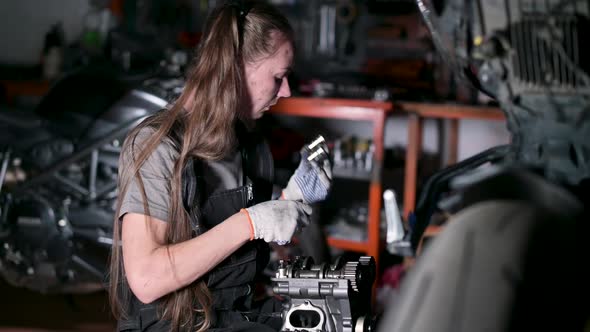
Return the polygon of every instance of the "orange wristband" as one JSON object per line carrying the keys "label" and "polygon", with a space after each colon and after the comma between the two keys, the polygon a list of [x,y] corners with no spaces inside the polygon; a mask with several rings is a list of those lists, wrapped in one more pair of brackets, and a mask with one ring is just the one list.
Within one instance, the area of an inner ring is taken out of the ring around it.
{"label": "orange wristband", "polygon": [[251,233],[250,238],[250,240],[253,240],[254,238],[254,230],[253,223],[248,211],[245,209],[243,208],[239,211],[245,213],[249,221],[250,229]]}

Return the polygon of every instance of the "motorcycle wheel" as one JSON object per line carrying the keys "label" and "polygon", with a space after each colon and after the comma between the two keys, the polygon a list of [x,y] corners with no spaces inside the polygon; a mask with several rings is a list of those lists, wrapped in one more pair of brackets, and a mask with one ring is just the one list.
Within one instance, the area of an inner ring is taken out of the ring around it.
{"label": "motorcycle wheel", "polygon": [[582,220],[577,220],[553,214],[541,207],[520,201],[504,201],[498,200],[478,203],[463,210],[452,217],[441,233],[429,243],[402,283],[399,298],[389,305],[378,326],[378,331],[450,331],[523,331],[528,330],[581,331],[588,323],[588,275],[586,267],[588,260],[588,247],[581,239],[589,234]]}

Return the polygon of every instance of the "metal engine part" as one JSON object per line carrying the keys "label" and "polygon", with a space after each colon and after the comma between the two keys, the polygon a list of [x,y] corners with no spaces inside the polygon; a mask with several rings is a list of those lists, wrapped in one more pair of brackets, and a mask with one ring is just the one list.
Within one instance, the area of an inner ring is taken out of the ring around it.
{"label": "metal engine part", "polygon": [[[0,223],[0,276],[11,285],[21,287],[44,293],[67,292],[72,293],[86,293],[101,289],[105,286],[98,280],[103,280],[106,254],[95,252],[98,245],[93,243],[95,237],[105,234],[102,230],[108,227],[112,214],[105,211],[100,221],[98,213],[102,212],[96,207],[83,210],[77,207],[72,207],[70,198],[60,202],[58,198],[52,200],[48,193],[41,192],[28,192],[16,195],[13,199],[9,194],[1,205],[3,213]],[[88,225],[71,224],[74,219],[87,221]],[[108,246],[105,242],[101,249],[107,253]],[[85,239],[86,234],[89,239]]]}
{"label": "metal engine part", "polygon": [[312,257],[296,257],[292,263],[281,261],[275,278],[272,278],[274,294],[286,296],[289,300],[282,314],[283,320],[282,331],[315,331],[338,332],[352,332],[373,331],[376,324],[371,312],[371,298],[376,266],[374,258],[370,256],[362,256],[356,261],[349,261],[345,262],[340,258],[333,264],[314,264]]}
{"label": "metal engine part", "polygon": [[[0,250],[0,274],[11,284],[18,286],[29,284],[33,288],[43,291],[59,282],[59,279],[67,278],[66,268],[62,270],[55,267],[65,265],[73,250],[71,240],[72,230],[65,214],[55,204],[45,197],[36,193],[31,193],[27,195],[20,195],[9,203],[3,205],[6,215],[6,220],[0,222],[0,242],[2,246]],[[40,281],[41,276],[45,282]]]}
{"label": "metal engine part", "polygon": [[306,146],[306,148],[309,154],[307,158],[308,161],[315,161],[316,163],[320,163],[324,160],[329,157],[329,152],[326,147],[325,140],[323,136],[319,135],[319,136]]}

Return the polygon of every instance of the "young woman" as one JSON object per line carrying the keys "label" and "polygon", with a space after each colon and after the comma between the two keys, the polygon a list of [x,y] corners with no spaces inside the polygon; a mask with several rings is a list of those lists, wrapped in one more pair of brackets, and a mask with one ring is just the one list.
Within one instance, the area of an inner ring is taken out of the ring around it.
{"label": "young woman", "polygon": [[304,158],[283,192],[281,200],[271,200],[265,185],[269,180],[269,153],[249,131],[253,122],[281,98],[291,96],[287,77],[293,61],[293,32],[287,20],[274,8],[262,2],[246,1],[231,1],[222,4],[211,12],[183,93],[172,106],[147,119],[127,136],[120,159],[119,195],[110,272],[110,294],[112,308],[119,320],[119,331],[141,331],[252,330],[279,329],[281,321],[268,313],[281,310],[271,301],[259,307],[252,302],[252,286],[256,276],[268,264],[269,242],[288,242],[297,229],[309,224],[310,204],[325,198],[330,187],[331,173],[328,161],[320,166],[310,163]]}

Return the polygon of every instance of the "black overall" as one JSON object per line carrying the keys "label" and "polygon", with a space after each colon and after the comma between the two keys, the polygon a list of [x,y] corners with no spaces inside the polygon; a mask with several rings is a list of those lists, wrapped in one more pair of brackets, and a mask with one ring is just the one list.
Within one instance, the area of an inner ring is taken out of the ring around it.
{"label": "black overall", "polygon": [[[214,311],[211,331],[277,331],[281,326],[281,319],[269,316],[270,312],[281,312],[280,303],[272,299],[259,303],[253,303],[253,292],[255,279],[267,265],[269,258],[269,245],[261,240],[255,240],[245,244],[207,274],[207,284],[212,294]],[[242,139],[240,148],[242,154],[243,186],[233,189],[222,191],[209,196],[206,192],[201,170],[202,164],[197,158],[189,161],[183,173],[183,203],[190,215],[194,231],[197,235],[218,224],[243,208],[271,198],[273,167],[268,146],[250,140],[246,141]],[[169,322],[158,319],[157,312],[158,303],[143,304],[131,294],[132,299],[129,308],[130,318],[126,320],[119,320],[118,331],[170,331]]]}

